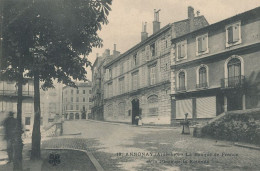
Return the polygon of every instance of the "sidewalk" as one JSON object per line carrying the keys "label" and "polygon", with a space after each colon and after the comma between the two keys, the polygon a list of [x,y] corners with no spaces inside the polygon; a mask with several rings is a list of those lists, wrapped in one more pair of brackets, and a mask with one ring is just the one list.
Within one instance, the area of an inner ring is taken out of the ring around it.
{"label": "sidewalk", "polygon": [[180,127],[173,127],[169,125],[143,125],[141,126],[133,125],[130,123],[123,122],[109,121],[102,121],[90,119],[87,119],[89,120],[85,120],[91,122],[103,123],[117,125],[126,125],[134,127],[146,128],[150,128],[163,129],[175,129]]}

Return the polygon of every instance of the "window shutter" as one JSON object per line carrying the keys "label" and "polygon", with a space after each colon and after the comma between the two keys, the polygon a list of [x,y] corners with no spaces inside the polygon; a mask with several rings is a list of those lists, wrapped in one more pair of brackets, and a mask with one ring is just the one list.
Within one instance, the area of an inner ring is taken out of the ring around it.
{"label": "window shutter", "polygon": [[186,44],[182,44],[181,49],[181,57],[185,57],[186,55],[186,51],[185,47],[186,49]]}
{"label": "window shutter", "polygon": [[202,52],[202,37],[199,37],[198,40],[198,52]]}
{"label": "window shutter", "polygon": [[179,58],[183,57],[181,55],[181,44],[178,44],[177,48],[178,58]]}
{"label": "window shutter", "polygon": [[146,46],[146,51],[145,49],[146,56],[147,58],[145,59],[149,60],[150,50],[150,46],[148,46],[150,45]]}
{"label": "window shutter", "polygon": [[233,41],[233,27],[231,26],[227,29],[228,31],[228,43],[232,43]]}
{"label": "window shutter", "polygon": [[239,25],[235,25],[233,28],[233,42],[235,42],[239,41]]}
{"label": "window shutter", "polygon": [[203,36],[201,40],[201,51],[204,52],[207,50],[207,36]]}

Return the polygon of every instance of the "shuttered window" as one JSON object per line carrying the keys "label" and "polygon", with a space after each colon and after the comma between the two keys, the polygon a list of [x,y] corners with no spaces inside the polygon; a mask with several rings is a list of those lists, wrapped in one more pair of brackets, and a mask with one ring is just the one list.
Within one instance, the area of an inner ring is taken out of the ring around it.
{"label": "shuttered window", "polygon": [[241,32],[240,31],[241,27],[241,23],[239,22],[234,24],[233,24],[226,27],[227,41],[227,46],[234,45],[240,43],[241,43],[241,34],[240,36]]}
{"label": "shuttered window", "polygon": [[176,103],[176,119],[183,119],[185,118],[184,114],[187,113],[188,113],[188,118],[192,118],[192,99],[186,99],[182,100],[177,100]]}
{"label": "shuttered window", "polygon": [[210,97],[208,97],[198,98],[196,100],[196,110],[197,118],[212,118],[216,116],[216,97],[214,96]]}
{"label": "shuttered window", "polygon": [[186,40],[178,43],[177,42],[176,48],[177,46],[177,55],[178,59],[181,59],[186,58],[187,54],[186,55],[186,50],[187,46],[186,48],[187,45]]}

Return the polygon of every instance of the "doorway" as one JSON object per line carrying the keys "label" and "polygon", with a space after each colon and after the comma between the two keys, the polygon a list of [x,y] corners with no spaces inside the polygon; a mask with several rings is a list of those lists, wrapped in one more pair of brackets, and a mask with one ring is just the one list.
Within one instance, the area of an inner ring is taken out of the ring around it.
{"label": "doorway", "polygon": [[242,110],[242,94],[240,93],[235,93],[233,94],[229,94],[227,97],[227,110],[229,111],[238,110]]}
{"label": "doorway", "polygon": [[133,125],[137,125],[138,124],[138,120],[136,118],[135,120],[136,116],[139,116],[139,110],[140,112],[139,105],[139,99],[133,99],[132,102],[132,123]]}

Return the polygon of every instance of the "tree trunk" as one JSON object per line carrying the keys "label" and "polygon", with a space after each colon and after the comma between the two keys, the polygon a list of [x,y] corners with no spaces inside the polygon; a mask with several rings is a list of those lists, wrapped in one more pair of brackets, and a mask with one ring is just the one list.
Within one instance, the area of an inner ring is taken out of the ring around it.
{"label": "tree trunk", "polygon": [[14,157],[13,170],[17,171],[19,170],[23,170],[22,161],[22,159],[23,143],[21,137],[23,132],[22,131],[22,102],[23,98],[22,94],[23,74],[23,68],[21,62],[21,57],[20,55],[19,62],[19,76],[17,84],[18,84],[18,91],[17,108],[17,117],[16,134],[16,138],[14,144]]}
{"label": "tree trunk", "polygon": [[40,118],[41,114],[40,109],[40,94],[39,77],[39,72],[37,71],[35,71],[34,76],[34,111],[35,115],[34,118],[34,122],[32,136],[32,147],[31,156],[31,160],[37,160],[41,159],[41,140],[40,123]]}

